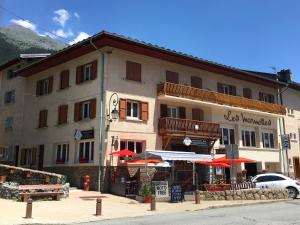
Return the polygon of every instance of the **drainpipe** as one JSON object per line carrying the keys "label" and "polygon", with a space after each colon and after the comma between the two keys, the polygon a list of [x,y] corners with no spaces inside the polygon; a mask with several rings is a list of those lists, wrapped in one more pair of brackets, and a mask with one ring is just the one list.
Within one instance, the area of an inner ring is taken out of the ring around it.
{"label": "drainpipe", "polygon": [[99,107],[100,111],[99,124],[99,159],[98,178],[98,185],[97,189],[100,193],[101,189],[101,177],[102,173],[101,169],[104,165],[104,163],[103,159],[104,159],[103,155],[105,147],[104,139],[105,133],[105,118],[106,120],[105,111],[105,92],[104,88],[105,74],[104,76],[105,55],[92,41],[92,39],[90,39],[90,43],[101,55],[101,72],[99,81],[100,87],[100,98]]}

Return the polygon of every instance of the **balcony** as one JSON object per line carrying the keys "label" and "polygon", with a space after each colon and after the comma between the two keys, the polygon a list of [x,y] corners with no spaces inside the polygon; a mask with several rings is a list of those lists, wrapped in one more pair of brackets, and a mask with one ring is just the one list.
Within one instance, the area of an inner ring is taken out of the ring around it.
{"label": "balcony", "polygon": [[185,136],[203,138],[213,140],[217,140],[220,136],[220,129],[219,125],[220,124],[201,121],[185,119],[173,118],[165,117],[167,118],[160,118],[159,121],[158,126],[159,134],[163,136],[167,135],[176,136]]}
{"label": "balcony", "polygon": [[202,89],[192,87],[184,85],[177,84],[165,82],[166,83],[158,84],[157,93],[158,96],[167,95],[177,97],[206,102],[213,103],[235,107],[239,107],[244,109],[255,110],[263,112],[282,115],[286,114],[285,108],[279,105],[252,99],[236,96],[228,95],[220,93]]}

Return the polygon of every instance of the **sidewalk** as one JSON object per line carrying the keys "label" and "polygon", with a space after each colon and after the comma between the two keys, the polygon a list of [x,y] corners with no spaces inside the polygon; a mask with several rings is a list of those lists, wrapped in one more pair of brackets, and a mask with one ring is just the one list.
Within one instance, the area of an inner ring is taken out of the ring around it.
{"label": "sidewalk", "polygon": [[[202,201],[200,205],[196,205],[193,201],[189,201],[181,203],[157,203],[157,212],[150,211],[150,204],[139,203],[139,202],[122,197],[120,197],[108,194],[100,194],[97,192],[71,191],[69,198],[58,201],[41,201],[33,202],[33,219],[25,219],[26,203],[9,200],[0,199],[0,224],[10,225],[13,224],[30,224],[34,223],[53,224],[69,224],[92,221],[125,217],[133,217],[166,213],[175,213],[187,211],[192,211],[217,207],[224,207],[238,205],[252,204],[266,202],[272,202],[270,201],[206,201]],[[102,212],[102,216],[95,217],[96,196],[102,196],[103,207]]]}

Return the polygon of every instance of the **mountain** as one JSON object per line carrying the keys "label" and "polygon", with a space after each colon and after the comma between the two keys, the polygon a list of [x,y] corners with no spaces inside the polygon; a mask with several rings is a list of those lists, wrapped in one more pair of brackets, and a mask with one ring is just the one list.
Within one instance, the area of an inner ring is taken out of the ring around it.
{"label": "mountain", "polygon": [[51,37],[46,37],[40,36],[36,33],[29,29],[16,25],[12,26],[0,28],[0,65],[12,59],[18,57],[22,53],[53,53],[67,46],[67,44],[58,41],[50,38]]}

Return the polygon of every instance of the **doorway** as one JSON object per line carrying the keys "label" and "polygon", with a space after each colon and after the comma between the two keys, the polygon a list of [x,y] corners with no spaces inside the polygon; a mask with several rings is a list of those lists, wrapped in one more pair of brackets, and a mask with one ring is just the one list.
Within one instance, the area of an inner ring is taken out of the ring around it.
{"label": "doorway", "polygon": [[293,157],[293,161],[294,173],[295,178],[298,179],[300,178],[300,164],[299,157]]}
{"label": "doorway", "polygon": [[39,149],[38,164],[38,170],[43,170],[43,166],[44,152],[44,145],[39,145]]}
{"label": "doorway", "polygon": [[257,175],[258,173],[257,168],[257,164],[255,163],[245,163],[245,168],[247,171],[247,177],[251,176],[253,177]]}
{"label": "doorway", "polygon": [[15,148],[15,164],[14,162],[15,166],[18,166],[19,158],[19,145],[16,145]]}

